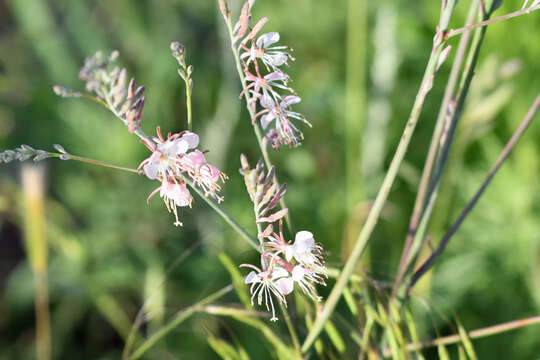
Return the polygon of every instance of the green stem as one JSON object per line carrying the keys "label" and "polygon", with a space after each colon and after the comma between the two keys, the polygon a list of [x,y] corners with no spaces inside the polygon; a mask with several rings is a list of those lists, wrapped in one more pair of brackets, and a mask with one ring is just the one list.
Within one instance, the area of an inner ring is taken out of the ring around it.
{"label": "green stem", "polygon": [[300,345],[296,331],[288,313],[287,308],[282,304],[284,303],[279,302],[280,307],[285,320],[286,325],[288,329],[293,345],[298,354],[300,354]]}
{"label": "green stem", "polygon": [[188,130],[192,132],[192,103],[191,98],[192,92],[191,79],[191,75],[188,75],[188,68],[186,64],[184,62],[183,66],[184,74],[185,74],[184,79],[186,87],[186,100],[187,116]]}
{"label": "green stem", "polygon": [[439,24],[439,32],[428,62],[414,105],[395,153],[378,194],[370,211],[349,258],[342,272],[330,294],[324,308],[317,318],[302,347],[302,352],[307,352],[318,336],[334,310],[354,270],[359,259],[363,252],[378,221],[379,217],[407,150],[423,106],[425,98],[431,88],[436,71],[439,58],[444,46],[442,36],[448,27],[451,15],[457,0],[449,0],[443,10]]}
{"label": "green stem", "polygon": [[157,342],[169,333],[180,324],[194,313],[201,309],[206,305],[211,303],[227,294],[234,288],[233,285],[229,285],[224,288],[212,294],[193,305],[177,313],[175,317],[165,325],[153,334],[139,346],[129,358],[130,360],[134,360],[140,358],[145,353]]}

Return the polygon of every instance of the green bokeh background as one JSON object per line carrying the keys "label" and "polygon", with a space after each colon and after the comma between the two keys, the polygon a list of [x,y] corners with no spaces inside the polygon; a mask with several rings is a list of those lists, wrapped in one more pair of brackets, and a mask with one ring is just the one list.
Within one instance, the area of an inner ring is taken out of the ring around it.
{"label": "green bokeh background", "polygon": [[[194,130],[200,134],[202,149],[209,149],[208,159],[231,177],[224,187],[224,207],[253,234],[255,230],[250,203],[238,171],[240,153],[245,153],[253,164],[260,155],[247,112],[238,97],[240,90],[222,20],[215,1],[161,0],[132,1],[30,0],[4,0],[0,2],[0,150],[12,148],[24,143],[46,151],[59,142],[71,153],[134,167],[149,153],[108,111],[83,100],[57,98],[50,89],[56,83],[82,90],[77,74],[84,58],[99,49],[120,51],[120,61],[147,91],[143,127],[148,134],[158,125],[167,132],[185,129],[184,85],[176,72],[177,65],[167,46],[175,39],[186,45],[188,61],[194,65]],[[217,255],[223,250],[238,264],[257,261],[255,252],[197,197],[193,209],[181,210],[183,229],[172,227],[172,217],[157,198],[146,205],[145,198],[157,184],[129,173],[73,162],[50,160],[43,162],[47,176],[46,226],[50,252],[48,268],[54,359],[119,359],[125,332],[145,298],[159,284],[167,267],[194,245],[199,245],[169,276],[156,301],[157,312],[144,329],[153,331],[179,310],[231,282]],[[366,71],[365,104],[361,109],[368,131],[347,136],[365,145],[359,157],[365,172],[347,172],[346,151],[356,151],[346,140],[348,108],[345,101],[347,80],[354,83],[355,67],[346,64],[347,54],[362,52],[362,45],[347,45],[348,3],[343,0],[258,0],[254,8],[254,17],[270,17],[264,31],[280,31],[282,42],[293,47],[296,60],[287,70],[302,101],[297,107],[314,126],[304,129],[305,141],[301,148],[271,153],[280,180],[288,183],[287,201],[296,228],[312,231],[328,252],[327,263],[338,267],[347,253],[345,230],[361,223],[396,146],[418,88],[429,53],[441,3],[433,0],[367,2],[367,33],[357,30],[366,39],[366,61],[355,66]],[[540,313],[540,210],[539,153],[540,125],[534,122],[438,263],[432,276],[420,284],[413,306],[422,337],[456,333],[451,321],[455,313],[469,330]],[[429,232],[436,243],[472,195],[540,89],[540,12],[489,26],[465,113],[458,131]],[[34,317],[32,274],[24,253],[22,225],[24,216],[19,183],[19,162],[0,167],[0,359],[33,359]],[[430,93],[407,156],[371,242],[363,267],[369,277],[383,286],[394,279],[421,171],[451,63],[447,61],[441,68]],[[153,349],[149,358],[207,359],[217,357],[205,340],[209,334],[241,343],[254,359],[267,357],[267,344],[247,327],[229,319],[198,315],[180,326]],[[540,356],[540,330],[538,326],[474,341],[480,359],[531,359]],[[459,1],[452,23],[454,28],[463,24],[469,1]],[[521,8],[522,1],[504,1],[496,16]],[[239,303],[232,293],[222,303]],[[359,200],[347,213],[350,198]],[[283,324],[270,324],[279,332]],[[337,309],[348,317],[346,307]]]}

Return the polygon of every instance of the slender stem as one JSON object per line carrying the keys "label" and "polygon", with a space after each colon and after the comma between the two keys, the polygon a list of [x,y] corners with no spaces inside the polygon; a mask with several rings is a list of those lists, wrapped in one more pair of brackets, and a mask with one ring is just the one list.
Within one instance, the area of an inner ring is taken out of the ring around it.
{"label": "slender stem", "polygon": [[[231,215],[218,204],[202,192],[190,179],[183,175],[184,179],[197,194],[213,209],[245,240],[253,247],[259,251],[257,240],[248,233]],[[74,160],[92,164],[116,169],[138,174],[139,172],[135,169],[113,164],[106,162],[82,157],[69,154],[49,153],[49,157],[63,157],[67,160]]]}
{"label": "slender stem", "polygon": [[287,309],[283,304],[282,302],[279,302],[280,307],[285,320],[286,325],[288,329],[293,345],[297,352],[298,353],[300,353],[300,345],[296,331],[288,313]]}
{"label": "slender stem", "polygon": [[[266,143],[263,137],[255,118],[255,109],[251,106],[252,102],[252,97],[246,89],[247,85],[244,74],[238,50],[234,43],[233,36],[233,27],[231,19],[229,17],[226,22],[231,44],[231,49],[235,61],[236,67],[241,83],[243,92],[247,106],[246,106],[253,124],[253,129],[260,149],[267,168],[270,169],[272,165],[267,149]],[[292,235],[294,233],[294,229],[289,211],[285,217],[288,228]],[[280,200],[280,206],[284,209],[288,207],[283,196]],[[277,176],[274,172],[274,182],[279,185]]]}
{"label": "slender stem", "polygon": [[497,160],[488,173],[485,179],[480,187],[447,233],[445,234],[438,247],[413,275],[409,285],[409,289],[413,287],[416,283],[431,267],[437,258],[439,256],[443,253],[449,241],[458,229],[476,204],[487,187],[499,169],[513,149],[531,122],[540,106],[540,95],[538,95],[525,117],[499,156]]}
{"label": "slender stem", "polygon": [[446,37],[449,38],[459,35],[459,34],[473,30],[477,28],[486,26],[493,23],[513,18],[519,16],[527,14],[540,9],[540,5],[533,5],[533,6],[494,18],[460,28],[456,29],[452,29],[447,33]]}
{"label": "slender stem", "polygon": [[[474,339],[486,337],[514,330],[528,326],[540,324],[540,315],[522,319],[516,320],[496,325],[478,329],[468,332],[468,338]],[[462,338],[459,334],[442,337],[431,340],[426,340],[419,343],[410,343],[406,345],[406,351],[414,351],[429,347],[452,344],[460,342]],[[384,357],[390,357],[391,355],[390,349],[386,349],[384,352]]]}
{"label": "slender stem", "polygon": [[188,130],[192,132],[192,103],[191,99],[192,91],[192,83],[191,76],[188,72],[188,67],[184,61],[183,67],[184,73],[185,74],[184,79],[186,87],[186,102],[187,116]]}
{"label": "slender stem", "polygon": [[322,330],[337,304],[354,270],[359,259],[363,252],[378,221],[381,212],[386,201],[400,166],[406,153],[415,128],[422,110],[425,99],[432,86],[440,55],[444,45],[442,35],[447,29],[456,1],[449,0],[442,11],[439,26],[439,31],[436,36],[432,51],[414,104],[397,149],[370,212],[341,274],[332,290],[322,311],[317,318],[302,347],[302,352],[307,352]]}
{"label": "slender stem", "polygon": [[211,303],[222,297],[231,291],[235,287],[231,284],[212,294],[193,305],[177,313],[173,319],[153,334],[139,346],[129,358],[130,360],[134,360],[139,358],[157,342],[169,333],[180,324],[194,313],[202,308],[206,305]]}
{"label": "slender stem", "polygon": [[[425,208],[425,200],[437,153],[439,146],[441,136],[448,113],[449,106],[457,84],[462,64],[464,60],[471,33],[467,32],[461,37],[445,91],[428,152],[422,174],[421,179],[409,225],[406,239],[392,293],[392,298],[395,297],[404,275],[416,254],[411,254],[411,247],[417,231],[420,220]],[[475,0],[471,4],[467,18],[466,25],[473,23],[479,4],[479,0]]]}

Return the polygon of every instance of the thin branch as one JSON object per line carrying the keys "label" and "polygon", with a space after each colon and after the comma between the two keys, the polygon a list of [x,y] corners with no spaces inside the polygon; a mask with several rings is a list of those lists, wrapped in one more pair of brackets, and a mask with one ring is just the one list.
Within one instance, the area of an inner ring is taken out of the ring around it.
{"label": "thin branch", "polygon": [[540,4],[533,4],[533,5],[527,8],[516,11],[491,19],[483,21],[457,29],[453,29],[448,32],[446,36],[448,39],[463,33],[473,30],[477,28],[486,26],[493,23],[509,19],[523,15],[528,14],[536,10],[540,10]]}
{"label": "thin branch", "polygon": [[[474,339],[486,337],[510,331],[529,326],[540,324],[540,315],[522,319],[516,320],[496,325],[478,329],[468,332],[468,338]],[[414,351],[429,347],[453,344],[457,343],[461,341],[461,336],[458,334],[442,337],[431,340],[426,340],[419,343],[410,343],[406,345],[406,351]],[[390,349],[386,349],[384,352],[384,357],[390,357],[391,355]]]}
{"label": "thin branch", "polygon": [[476,204],[494,176],[513,149],[522,135],[530,124],[540,105],[540,95],[538,95],[525,117],[499,156],[496,162],[487,175],[484,181],[476,193],[447,233],[445,234],[438,247],[414,274],[408,287],[412,288],[416,283],[431,267],[437,258],[445,249],[449,241],[458,229]]}

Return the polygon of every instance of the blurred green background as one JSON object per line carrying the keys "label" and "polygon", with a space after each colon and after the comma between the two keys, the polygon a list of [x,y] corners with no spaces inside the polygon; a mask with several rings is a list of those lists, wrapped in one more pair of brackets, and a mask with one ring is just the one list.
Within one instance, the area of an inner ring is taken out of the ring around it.
{"label": "blurred green background", "polygon": [[[56,142],[72,153],[135,168],[149,153],[106,109],[83,100],[57,98],[50,89],[56,83],[83,90],[77,74],[84,58],[98,50],[119,50],[121,62],[147,91],[143,127],[148,134],[159,124],[166,132],[185,129],[184,85],[176,72],[177,65],[168,48],[170,41],[177,40],[186,45],[188,62],[194,65],[194,130],[201,135],[202,149],[209,149],[208,159],[231,177],[224,187],[225,206],[251,233],[255,233],[250,202],[237,169],[242,151],[254,163],[260,155],[247,113],[238,97],[240,90],[221,17],[215,1],[162,0],[131,1],[31,0],[0,0],[0,151],[23,143],[49,151]],[[424,70],[440,10],[439,0],[368,2],[366,11],[356,12],[360,0],[258,0],[253,9],[254,17],[270,17],[264,31],[280,31],[282,42],[293,47],[296,60],[288,70],[303,101],[295,108],[306,115],[314,128],[304,128],[304,146],[271,153],[280,180],[289,184],[286,197],[296,229],[312,231],[328,252],[327,263],[340,267],[351,245],[347,231],[355,233],[375,195],[405,123]],[[148,295],[153,292],[153,316],[143,329],[156,329],[174,313],[231,282],[216,254],[223,251],[237,264],[257,261],[256,253],[197,197],[193,209],[180,210],[184,228],[172,227],[172,217],[156,197],[146,206],[145,199],[157,184],[133,174],[79,163],[49,160],[42,163],[46,175],[45,216],[46,239],[49,245],[48,275],[54,359],[118,359],[133,318]],[[421,283],[412,303],[422,337],[456,333],[451,320],[455,313],[469,330],[540,313],[540,156],[540,124],[533,124],[438,263],[432,276]],[[540,89],[540,14],[535,13],[489,27],[465,113],[460,125],[429,232],[436,243],[472,195]],[[20,162],[0,167],[0,359],[34,359],[34,277],[24,251],[23,226],[26,215],[20,183]],[[362,269],[384,290],[394,279],[421,171],[453,54],[440,70],[426,104],[408,154],[370,244]],[[198,315],[177,328],[150,352],[150,358],[216,359],[206,340],[209,334],[241,343],[254,359],[265,358],[269,346],[248,327],[227,318]],[[479,358],[531,359],[540,356],[540,328],[530,328],[474,341]],[[155,290],[171,263],[191,249],[195,249],[169,276],[163,288]],[[459,2],[451,27],[462,27],[469,1]],[[496,15],[519,9],[523,2],[506,0]],[[232,293],[222,303],[239,303]],[[277,332],[284,324],[270,324]],[[240,1],[231,1],[236,10]]]}

